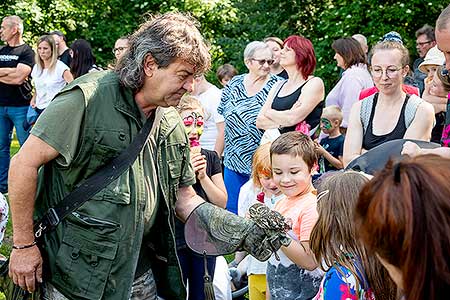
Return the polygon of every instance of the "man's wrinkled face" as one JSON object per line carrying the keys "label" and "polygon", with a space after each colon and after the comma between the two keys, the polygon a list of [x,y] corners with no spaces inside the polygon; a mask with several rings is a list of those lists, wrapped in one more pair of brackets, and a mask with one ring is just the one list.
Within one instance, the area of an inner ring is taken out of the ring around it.
{"label": "man's wrinkled face", "polygon": [[194,76],[194,67],[188,63],[180,59],[176,59],[166,67],[160,67],[153,61],[146,62],[145,73],[146,79],[142,91],[144,98],[148,105],[166,107],[177,106],[185,93],[191,93],[193,88]]}
{"label": "man's wrinkled face", "polygon": [[0,37],[2,41],[7,42],[11,40],[17,32],[17,26],[15,26],[8,21],[7,20],[3,20],[5,21],[2,21],[0,29]]}
{"label": "man's wrinkled face", "polygon": [[416,40],[416,48],[418,53],[421,58],[424,58],[428,51],[435,45],[435,41],[430,40],[425,34],[421,34],[423,35],[419,35]]}

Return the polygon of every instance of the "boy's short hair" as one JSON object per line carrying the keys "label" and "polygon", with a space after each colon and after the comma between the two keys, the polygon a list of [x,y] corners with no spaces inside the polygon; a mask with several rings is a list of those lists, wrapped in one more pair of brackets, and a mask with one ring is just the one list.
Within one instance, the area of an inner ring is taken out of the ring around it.
{"label": "boy's short hair", "polygon": [[285,154],[292,155],[297,157],[301,157],[310,169],[314,167],[317,162],[318,158],[317,152],[315,149],[315,145],[310,137],[300,132],[292,131],[280,135],[272,144],[270,150],[270,155],[271,160],[274,154],[280,155]]}
{"label": "boy's short hair", "polygon": [[238,73],[234,66],[230,64],[224,64],[217,69],[216,75],[220,82],[221,81],[226,77],[229,77],[230,79],[238,74]]}
{"label": "boy's short hair", "polygon": [[201,103],[196,97],[189,95],[185,94],[181,99],[179,103],[176,107],[176,109],[180,115],[183,111],[190,110],[194,110],[199,109],[203,111],[204,111],[203,107],[201,104]]}
{"label": "boy's short hair", "polygon": [[332,105],[325,107],[322,112],[322,117],[327,116],[329,116],[331,121],[339,120],[339,126],[342,122],[343,118],[343,113],[341,109],[341,108],[336,105]]}

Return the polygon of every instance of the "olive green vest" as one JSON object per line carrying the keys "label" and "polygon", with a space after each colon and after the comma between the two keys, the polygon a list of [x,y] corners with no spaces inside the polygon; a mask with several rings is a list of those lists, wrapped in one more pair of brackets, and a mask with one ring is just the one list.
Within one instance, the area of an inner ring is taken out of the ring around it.
{"label": "olive green vest", "polygon": [[[69,299],[108,299],[129,300],[139,254],[143,241],[143,213],[145,204],[144,197],[143,162],[142,153],[131,167],[123,175],[84,204],[67,218],[53,231],[45,236],[42,250],[45,263],[45,280],[50,282]],[[36,219],[60,201],[83,180],[97,171],[104,165],[126,148],[142,126],[141,116],[133,98],[131,91],[120,86],[117,75],[111,72],[98,72],[79,79],[65,88],[62,93],[69,93],[78,87],[84,93],[85,109],[83,123],[71,126],[81,126],[80,137],[76,156],[69,167],[63,167],[54,160],[47,164],[40,170],[36,207]],[[159,203],[157,215],[152,231],[146,238],[143,248],[151,259],[159,294],[166,299],[185,299],[185,289],[183,285],[176,253],[173,225],[176,194],[183,169],[188,161],[189,149],[184,127],[178,114],[173,108],[157,108],[155,123],[160,125],[152,132],[158,145],[157,162],[157,171],[160,190],[164,203]]]}

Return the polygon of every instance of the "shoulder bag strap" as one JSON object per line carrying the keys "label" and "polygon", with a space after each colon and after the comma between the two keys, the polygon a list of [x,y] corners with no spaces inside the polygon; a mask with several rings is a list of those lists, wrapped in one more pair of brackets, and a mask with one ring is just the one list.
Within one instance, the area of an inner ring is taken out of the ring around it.
{"label": "shoulder bag strap", "polygon": [[371,95],[363,99],[361,103],[360,116],[361,123],[363,127],[363,135],[366,132],[370,121],[370,118],[373,106],[374,98],[378,96],[378,93]]}
{"label": "shoulder bag strap", "polygon": [[100,168],[101,169],[85,180],[73,190],[60,202],[54,207],[49,209],[43,217],[34,225],[35,235],[36,239],[40,238],[43,234],[54,229],[64,218],[78,208],[96,194],[119,177],[124,172],[131,166],[145,145],[154,122],[156,112],[155,110],[127,148],[120,153],[120,155],[113,159],[107,164]]}
{"label": "shoulder bag strap", "polygon": [[405,109],[405,125],[407,129],[411,124],[415,117],[418,108],[423,101],[420,97],[414,96],[407,94],[405,102],[406,101],[407,101]]}

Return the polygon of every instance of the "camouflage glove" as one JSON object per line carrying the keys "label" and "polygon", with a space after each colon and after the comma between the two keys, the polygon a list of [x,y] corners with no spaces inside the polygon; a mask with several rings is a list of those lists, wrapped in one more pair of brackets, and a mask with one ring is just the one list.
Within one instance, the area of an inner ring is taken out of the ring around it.
{"label": "camouflage glove", "polygon": [[270,258],[271,254],[279,249],[282,245],[287,246],[291,240],[285,234],[285,232],[263,228],[253,221],[238,216],[209,203],[203,203],[192,212],[185,224],[185,236],[187,244],[192,250],[200,254],[215,255],[222,255],[232,253],[236,251],[245,250],[260,261],[264,261]]}

